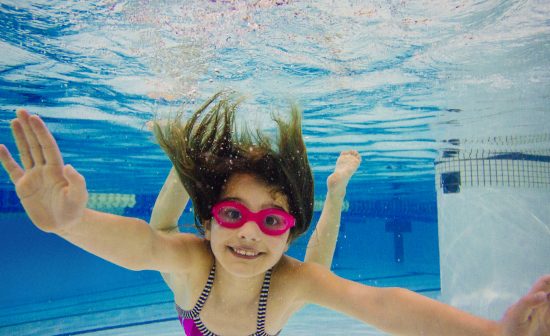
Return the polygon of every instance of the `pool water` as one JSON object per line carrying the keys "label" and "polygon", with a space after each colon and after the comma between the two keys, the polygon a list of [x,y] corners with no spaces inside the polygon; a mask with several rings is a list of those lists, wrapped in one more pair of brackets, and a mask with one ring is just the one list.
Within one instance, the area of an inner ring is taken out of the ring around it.
{"label": "pool water", "polygon": [[[404,287],[440,300],[443,275],[439,260],[448,260],[448,250],[440,251],[441,227],[466,228],[456,217],[482,218],[489,232],[508,216],[497,204],[503,187],[510,199],[519,198],[523,189],[537,190],[537,209],[550,203],[550,147],[548,101],[550,89],[550,6],[543,0],[440,2],[436,5],[407,1],[185,1],[104,0],[91,3],[59,1],[0,1],[0,142],[15,150],[8,126],[16,108],[25,107],[43,117],[52,131],[67,161],[85,176],[92,200],[90,206],[104,211],[148,220],[156,197],[171,166],[145,125],[150,119],[169,117],[180,110],[188,114],[215,91],[231,88],[246,97],[238,116],[270,132],[269,114],[274,111],[285,113],[291,101],[303,108],[303,132],[315,178],[316,223],[326,191],[326,181],[341,150],[357,149],[364,160],[348,187],[332,270],[340,276],[369,285]],[[170,291],[156,272],[133,272],[117,267],[35,228],[23,212],[7,174],[0,171],[0,335],[182,335]],[[282,335],[382,335],[367,325],[320,307],[308,306],[290,320]],[[547,255],[550,250],[548,220],[540,218],[536,254]],[[302,260],[311,230],[288,250],[290,255]],[[189,204],[179,223],[183,232],[194,232]],[[454,269],[483,259],[482,252],[477,252]],[[549,273],[548,265],[534,265],[535,274]],[[486,303],[487,317],[502,312]],[[480,276],[477,281],[485,289],[492,281]],[[527,218],[540,214],[522,206]],[[455,203],[453,196],[473,195]],[[482,174],[484,164],[495,169]]]}

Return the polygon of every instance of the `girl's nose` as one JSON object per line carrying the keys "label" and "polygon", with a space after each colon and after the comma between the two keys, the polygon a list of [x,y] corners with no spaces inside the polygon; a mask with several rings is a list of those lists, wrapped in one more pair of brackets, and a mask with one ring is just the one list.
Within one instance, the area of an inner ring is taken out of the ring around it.
{"label": "girl's nose", "polygon": [[262,232],[261,231],[257,224],[253,221],[248,221],[239,228],[239,238],[249,240],[255,241],[259,241],[261,237]]}

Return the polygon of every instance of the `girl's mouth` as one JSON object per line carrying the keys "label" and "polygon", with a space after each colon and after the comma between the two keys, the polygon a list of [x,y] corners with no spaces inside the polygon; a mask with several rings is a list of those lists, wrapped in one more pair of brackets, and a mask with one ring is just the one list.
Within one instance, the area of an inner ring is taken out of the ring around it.
{"label": "girl's mouth", "polygon": [[229,246],[229,249],[233,255],[239,258],[250,259],[255,259],[259,257],[259,256],[264,253],[255,251],[242,249]]}

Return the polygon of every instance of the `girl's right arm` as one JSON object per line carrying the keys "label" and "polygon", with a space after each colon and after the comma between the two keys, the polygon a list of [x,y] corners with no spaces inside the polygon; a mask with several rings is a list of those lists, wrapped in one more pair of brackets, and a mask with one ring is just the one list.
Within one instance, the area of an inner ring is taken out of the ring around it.
{"label": "girl's right arm", "polygon": [[[156,199],[149,224],[153,229],[169,233],[179,232],[178,222],[190,198],[189,195],[183,186],[173,165],[168,175],[160,192]],[[146,125],[150,132],[153,130],[154,122],[148,121]],[[156,121],[162,125],[166,123],[166,121]]]}
{"label": "girl's right arm", "polygon": [[197,259],[192,255],[202,243],[200,238],[190,234],[179,234],[175,235],[153,230],[144,220],[119,216],[88,209],[84,209],[82,218],[76,223],[66,228],[56,230],[52,232],[81,248],[87,251],[122,267],[132,270],[154,270],[165,273],[184,273],[193,268],[192,262]]}
{"label": "girl's right arm", "polygon": [[[189,199],[189,195],[181,183],[179,178],[173,166],[168,176],[155,202],[149,224],[152,229],[156,230],[160,233],[171,234],[175,234],[179,235],[178,221],[182,214]],[[163,279],[169,287],[172,287],[172,279],[169,273],[160,273]]]}
{"label": "girl's right arm", "polygon": [[18,165],[4,145],[0,146],[0,160],[15,186],[16,191],[24,208],[34,225],[44,231],[57,234],[74,244],[94,254],[123,267],[134,270],[148,269],[164,272],[184,272],[192,267],[191,263],[195,258],[190,254],[199,249],[195,247],[201,243],[201,239],[190,235],[169,235],[154,231],[143,220],[123,217],[94,211],[86,208],[88,195],[84,178],[70,165],[64,165],[62,156],[55,140],[39,116],[31,116],[23,109],[17,113],[17,119],[12,122],[12,129],[16,144],[21,157],[23,168]]}
{"label": "girl's right arm", "polygon": [[178,225],[178,221],[182,214],[189,200],[189,196],[179,179],[179,178],[173,166],[168,176],[155,202],[149,224],[153,229],[169,233],[179,232]]}

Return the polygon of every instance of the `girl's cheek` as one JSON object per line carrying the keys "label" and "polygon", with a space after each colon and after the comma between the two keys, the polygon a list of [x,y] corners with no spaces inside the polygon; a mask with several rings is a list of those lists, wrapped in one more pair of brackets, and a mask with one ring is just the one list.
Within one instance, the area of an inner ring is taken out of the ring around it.
{"label": "girl's cheek", "polygon": [[276,237],[272,237],[273,240],[269,243],[274,248],[272,249],[281,250],[283,253],[287,251],[289,247],[288,238],[288,234],[286,234]]}

